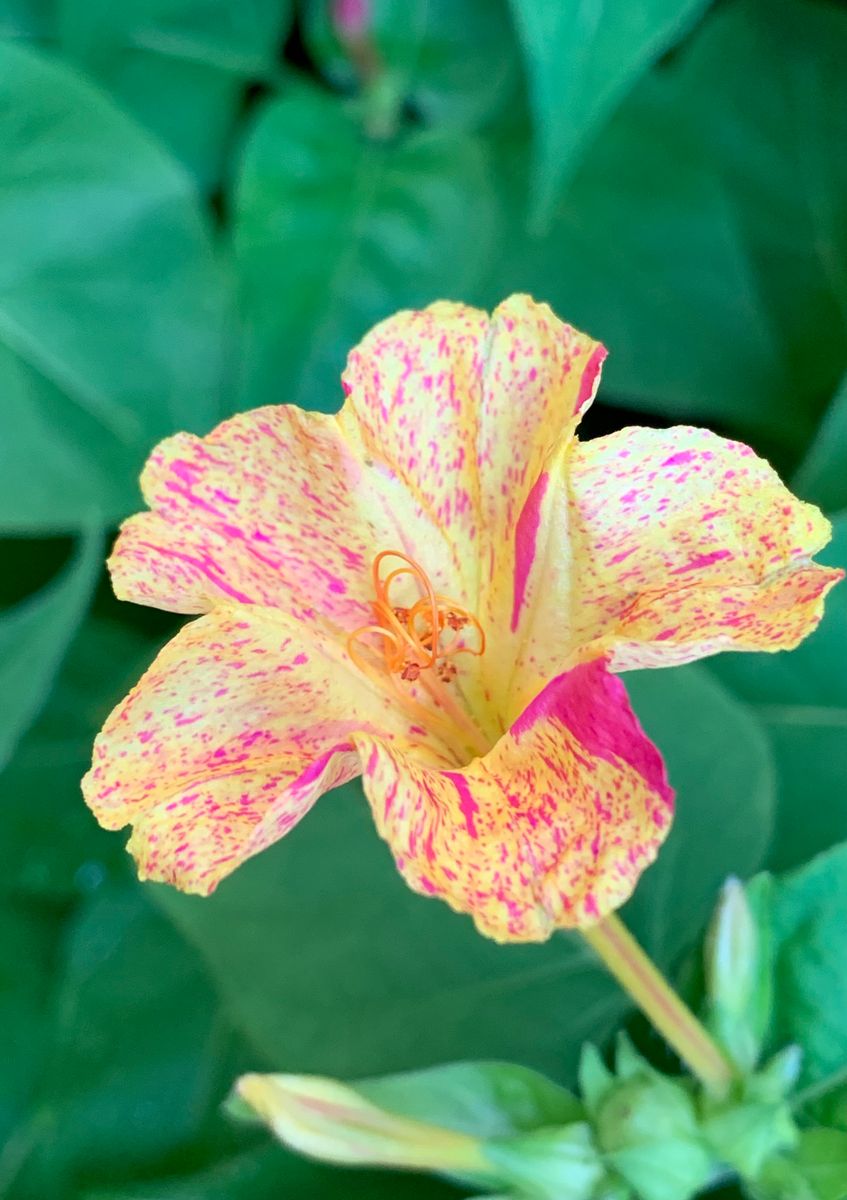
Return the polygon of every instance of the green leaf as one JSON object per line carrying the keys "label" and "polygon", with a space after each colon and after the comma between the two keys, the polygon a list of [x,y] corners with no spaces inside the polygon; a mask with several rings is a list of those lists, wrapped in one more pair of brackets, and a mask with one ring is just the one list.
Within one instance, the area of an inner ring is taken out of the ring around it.
{"label": "green leaf", "polygon": [[727,1104],[725,1110],[708,1115],[703,1123],[703,1133],[717,1161],[732,1167],[746,1180],[758,1177],[766,1161],[775,1154],[792,1148],[796,1142],[798,1133],[786,1103],[742,1102],[733,1101]]}
{"label": "green leaf", "polygon": [[803,1132],[795,1158],[803,1177],[812,1187],[818,1200],[844,1200],[847,1195],[847,1132],[830,1129],[811,1129]]}
{"label": "green leaf", "polygon": [[[128,863],[121,840],[99,829],[83,804],[78,781],[90,763],[92,737],[109,706],[108,689],[124,687],[140,670],[139,644],[146,659],[151,653],[149,640],[87,621],[71,643],[51,695],[35,725],[20,742],[12,762],[0,776],[0,810],[4,830],[0,843],[0,1026],[10,1032],[0,1078],[0,1191],[5,1196],[6,1188],[43,1139],[50,1136],[50,1113],[32,1109],[33,1096],[48,1055],[57,968],[67,913],[107,879],[126,879]],[[57,633],[60,621],[58,612],[55,621],[42,623],[40,631]],[[99,558],[99,545],[94,538],[92,546],[95,571]],[[55,1194],[46,1185],[36,1194]]]}
{"label": "green leaf", "polygon": [[590,137],[646,69],[685,33],[707,6],[709,0],[630,0],[626,3],[563,4],[558,0],[510,0],[528,75],[536,136],[535,211],[546,218]]}
{"label": "green leaf", "polygon": [[625,920],[633,926],[646,950],[667,967],[693,945],[711,914],[716,895],[728,875],[749,876],[763,862],[772,834],[774,803],[774,773],[767,740],[755,715],[714,682],[705,668],[694,665],[667,671],[642,671],[625,679],[637,714],[666,759],[670,781],[677,791],[677,810],[672,830],[658,857],[624,911]]}
{"label": "green leaf", "polygon": [[[357,120],[338,100],[307,87],[294,87],[265,109],[248,143],[236,195],[235,243],[241,277],[247,341],[242,392],[243,406],[284,401],[326,411],[335,410],[341,397],[339,377],[348,351],[373,323],[400,308],[423,305],[440,296],[466,297],[472,290],[495,230],[485,189],[486,163],[479,145],[469,135],[423,132],[409,133],[393,144],[370,142],[360,132]],[[468,239],[467,202],[470,195],[475,200],[473,239]]]}
{"label": "green leaf", "polygon": [[681,420],[718,422],[777,449],[784,462],[795,462],[805,441],[813,435],[822,405],[832,395],[847,365],[847,296],[845,292],[847,161],[840,150],[847,138],[847,11],[811,0],[744,0],[715,8],[690,44],[639,83],[587,152],[544,237],[519,237],[526,163],[522,143],[503,142],[498,159],[505,179],[502,253],[493,266],[487,299],[525,289],[550,302],[554,309],[607,343],[611,352],[604,374],[605,394],[616,403]]}
{"label": "green leaf", "polygon": [[269,1146],[224,1158],[205,1169],[118,1188],[87,1190],[80,1194],[80,1200],[284,1200],[380,1200],[456,1200],[457,1193],[454,1187],[426,1177],[382,1171],[357,1170],[352,1171],[318,1165],[291,1154],[278,1145]]}
{"label": "green leaf", "polygon": [[0,0],[0,38],[15,38],[38,39],[46,38],[52,31],[53,21],[52,0]]}
{"label": "green leaf", "polygon": [[[55,924],[51,914],[30,911],[11,903],[4,886],[0,895],[0,1022],[4,1031],[3,1069],[0,1073],[0,1193],[5,1196],[7,1185],[28,1155],[40,1132],[38,1124],[31,1119],[29,1108],[30,1098],[42,1070],[45,1050],[44,1027],[49,1016],[56,940]],[[4,833],[4,850],[9,841]]]}
{"label": "green leaf", "polygon": [[595,1145],[590,1126],[585,1122],[544,1129],[509,1139],[494,1139],[483,1146],[483,1155],[496,1170],[492,1186],[514,1188],[517,1195],[532,1197],[536,1200],[560,1200],[565,1195],[571,1200],[593,1200],[604,1192],[607,1175]]}
{"label": "green leaf", "polygon": [[[90,899],[72,923],[63,957],[49,1063],[43,1082],[41,1108],[49,1116],[49,1132],[40,1149],[38,1169],[60,1176],[69,1171],[113,1180],[164,1162],[167,1154],[198,1141],[237,1067],[232,1036],[200,961],[136,886],[104,889]],[[225,1131],[221,1121],[213,1120],[218,1142]]]}
{"label": "green leaf", "polygon": [[225,284],[192,189],[183,173],[141,129],[75,72],[33,51],[0,42],[0,236],[5,247],[0,277],[0,387],[4,396],[0,442],[0,526],[18,530],[68,530],[95,519],[112,521],[139,505],[137,474],[155,439],[184,427],[203,430],[221,414]]}
{"label": "green leaf", "polygon": [[91,764],[92,742],[111,706],[134,683],[154,652],[156,640],[107,619],[89,617],[82,625],[70,645],[50,698],[36,723],[19,744],[15,756],[0,777],[0,808],[5,836],[0,840],[0,871],[6,887],[20,901],[58,909],[74,902],[107,880],[125,879],[129,866],[122,839],[99,828],[81,799],[80,780]]}
{"label": "green leaf", "polygon": [[847,507],[847,472],[844,467],[847,460],[847,375],[845,375],[822,420],[815,437],[793,479],[792,486],[802,496],[816,503],[825,510],[834,511]]}
{"label": "green leaf", "polygon": [[[603,1040],[628,1009],[627,1000],[578,938],[554,938],[544,946],[495,946],[442,904],[412,894],[401,881],[385,846],[379,841],[359,789],[351,786],[327,795],[291,836],[242,867],[207,900],[184,896],[160,886],[150,892],[206,957],[236,1024],[276,1069],[356,1078],[463,1058],[504,1058],[526,1064],[562,1080],[572,1077],[581,1041]],[[690,668],[633,679],[636,706],[649,732],[668,754],[672,778],[680,790],[678,827],[658,864],[644,874],[629,919],[665,968],[696,941],[720,880],[730,871],[753,870],[765,843],[768,814],[767,765],[752,719],[700,670]],[[733,838],[711,836],[716,827],[733,829]]]}
{"label": "green leaf", "polygon": [[582,1107],[576,1097],[541,1074],[515,1064],[462,1062],[355,1083],[356,1091],[373,1103],[393,1113],[484,1138],[506,1137],[547,1126],[568,1124],[583,1119]]}
{"label": "green leaf", "polygon": [[[373,0],[363,7],[363,36],[378,58],[378,69],[391,79],[392,87],[427,123],[447,127],[473,127],[490,118],[514,98],[519,78],[519,61],[506,0]],[[336,28],[328,0],[306,0],[304,7],[304,37],[320,68],[338,85],[348,89],[356,83],[355,48],[345,44],[345,32]]]}
{"label": "green leaf", "polygon": [[630,1147],[608,1155],[609,1162],[634,1188],[639,1200],[691,1200],[709,1180],[711,1163],[707,1152],[690,1141],[669,1139],[659,1144]]}
{"label": "green leaf", "polygon": [[6,765],[16,744],[46,699],[67,647],[84,615],[99,572],[102,541],[98,534],[88,533],[82,540],[71,563],[57,580],[19,605],[0,614],[0,692],[4,697],[0,727],[0,771]]}
{"label": "green leaf", "polygon": [[752,1193],[757,1200],[844,1200],[847,1195],[847,1133],[836,1130],[822,1128],[807,1130],[801,1133],[798,1148],[790,1157],[776,1159],[767,1165]]}
{"label": "green leaf", "polygon": [[749,886],[755,909],[771,938],[773,970],[772,1009],[768,1041],[774,1050],[796,1043],[803,1052],[800,1086],[808,1092],[807,1101],[843,1083],[847,1049],[847,1027],[844,1020],[847,997],[847,933],[844,917],[847,906],[847,842],[812,861],[801,869],[781,877],[759,876]]}
{"label": "green leaf", "polygon": [[110,90],[117,100],[181,159],[203,187],[209,188],[219,181],[228,144],[249,79],[268,76],[273,71],[277,51],[292,16],[289,0],[254,0],[249,4],[223,4],[193,0],[125,0],[117,5],[105,0],[59,0],[58,23],[62,51]]}

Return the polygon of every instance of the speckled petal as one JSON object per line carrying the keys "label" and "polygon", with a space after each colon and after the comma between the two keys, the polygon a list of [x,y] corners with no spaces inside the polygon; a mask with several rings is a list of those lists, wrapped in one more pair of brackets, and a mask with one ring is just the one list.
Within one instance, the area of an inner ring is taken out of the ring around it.
{"label": "speckled petal", "polygon": [[527,555],[513,568],[515,528],[547,451],[569,433],[593,396],[605,350],[525,297],[512,297],[490,318],[479,310],[442,302],[420,312],[400,313],[377,326],[351,354],[343,382],[349,397],[338,417],[304,412],[290,406],[268,407],[238,415],[202,438],[180,433],[159,444],[142,475],[142,491],[151,510],[125,521],[109,564],[118,597],[174,611],[197,614],[230,601],[278,606],[306,620],[315,612],[349,630],[369,620],[370,562],[378,550],[396,548],[416,556],[440,589],[477,609],[498,570],[507,576],[508,603],[521,605]]}
{"label": "speckled petal", "polygon": [[[501,304],[491,316],[463,305],[439,302],[422,311],[400,313],[377,326],[351,354],[343,379],[348,398],[338,420],[358,457],[378,465],[380,487],[401,528],[412,532],[414,550],[438,587],[473,610],[496,641],[498,650],[473,666],[480,678],[465,681],[465,692],[477,708],[502,708],[513,661],[520,653],[540,564],[546,560],[546,532],[539,524],[547,481],[546,461],[567,446],[580,417],[595,396],[605,348],[556,318],[548,306],[518,294]],[[434,545],[439,539],[446,545],[446,556]]]}
{"label": "speckled petal", "polygon": [[415,735],[387,697],[345,667],[338,650],[314,631],[274,610],[257,606],[224,606],[189,624],[167,645],[133,691],[112,713],[95,743],[93,766],[83,783],[84,796],[101,824],[114,830],[132,822],[134,829],[129,846],[138,863],[139,877],[167,881],[186,891],[206,893],[243,861],[283,836],[307,811],[322,792],[359,774],[359,759],[350,734],[364,728],[414,739]]}
{"label": "speckled petal", "polygon": [[257,409],[224,422],[205,439],[182,433],[163,441],[153,452],[141,477],[144,496],[152,511],[133,516],[123,526],[109,564],[118,597],[182,613],[204,613],[220,603],[256,603],[280,607],[306,621],[316,614],[351,629],[369,619],[370,582],[369,567],[375,547],[397,537],[390,516],[366,478],[366,469],[351,453],[333,417],[281,406]]}
{"label": "speckled petal", "polygon": [[[468,542],[479,548],[498,546],[514,529],[548,452],[571,433],[577,419],[593,398],[605,350],[597,343],[557,319],[548,306],[515,295],[498,307],[490,318],[483,311],[442,301],[420,311],[401,312],[376,326],[350,355],[343,379],[347,400],[338,420],[352,444],[361,447],[360,456],[378,462],[391,473],[395,495],[410,494],[419,515],[430,520],[464,551]],[[456,560],[460,568],[470,569],[462,552]]]}
{"label": "speckled petal", "polygon": [[672,799],[660,755],[641,729],[630,708],[622,682],[608,673],[602,660],[594,660],[553,679],[486,756],[454,771],[427,767],[398,742],[363,733],[353,735],[365,763],[363,781],[380,834],[388,841],[402,874],[416,891],[446,900],[457,911],[470,913],[481,932],[499,941],[543,941],[556,929],[588,926],[621,904],[630,894],[641,872],[652,862],[670,826]]}
{"label": "speckled petal", "polygon": [[773,650],[792,648],[815,627],[822,613],[824,595],[843,573],[811,563],[810,558],[830,540],[830,526],[818,509],[793,497],[772,469],[747,446],[699,429],[679,427],[660,431],[636,427],[573,447],[568,457],[567,484],[570,495],[569,531],[577,586],[572,602],[576,640],[610,651],[615,670],[684,663],[723,650]]}

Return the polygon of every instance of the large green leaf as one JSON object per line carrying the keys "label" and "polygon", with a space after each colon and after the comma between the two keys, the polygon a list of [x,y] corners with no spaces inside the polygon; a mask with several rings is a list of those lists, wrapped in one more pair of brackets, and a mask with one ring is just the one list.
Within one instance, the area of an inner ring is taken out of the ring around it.
{"label": "large green leaf", "polygon": [[844,1086],[847,1057],[847,1027],[843,1018],[847,1001],[847,924],[843,918],[847,909],[847,843],[843,843],[799,869],[783,877],[759,876],[749,886],[755,899],[756,918],[763,923],[773,958],[773,987],[769,1042],[772,1050],[796,1043],[803,1051],[801,1086],[812,1089],[817,1099],[831,1086]]}
{"label": "large green leaf", "polygon": [[837,1129],[818,1128],[805,1130],[801,1134],[797,1148],[788,1156],[775,1159],[767,1164],[761,1178],[751,1189],[750,1194],[753,1200],[844,1200],[847,1195],[847,1134]]}
{"label": "large green leaf", "polygon": [[708,5],[709,0],[629,0],[625,3],[566,4],[558,0],[510,0],[525,60],[534,117],[536,143],[536,209],[543,214],[548,214],[565,180],[573,173],[579,154],[602,121],[654,60],[680,37]]}
{"label": "large green leaf", "polygon": [[4,396],[0,440],[0,528],[67,530],[96,517],[109,522],[138,505],[137,472],[153,441],[181,427],[204,429],[222,412],[224,281],[188,180],[153,140],[74,71],[30,50],[0,42],[0,235],[4,248],[0,277],[0,387]]}
{"label": "large green leaf", "polygon": [[59,36],[63,51],[111,90],[117,100],[171,148],[205,187],[215,184],[220,176],[225,155],[248,80],[267,77],[274,68],[276,52],[291,17],[291,0],[256,0],[240,4],[223,4],[214,0],[123,0],[119,5],[106,0],[59,0],[58,15]]}
{"label": "large green leaf", "polygon": [[671,671],[642,671],[626,680],[637,713],[666,758],[670,780],[677,791],[677,816],[666,844],[624,912],[648,952],[667,966],[690,947],[713,909],[717,893],[729,874],[747,877],[763,862],[772,837],[775,799],[774,771],[767,737],[755,714],[716,685],[703,667],[691,666]]}
{"label": "large green leaf", "polygon": [[[125,881],[129,865],[120,840],[99,829],[83,803],[78,782],[90,763],[92,739],[116,692],[136,677],[152,650],[149,639],[89,620],[71,642],[49,700],[0,779],[0,812],[4,829],[0,844],[0,1023],[9,1034],[0,1083],[0,1194],[43,1144],[56,1136],[49,1104],[36,1104],[37,1085],[47,1065],[52,1038],[57,968],[68,914],[107,881]],[[43,672],[49,655],[33,645],[30,632],[49,643],[51,637],[69,641],[75,629],[68,610],[74,598],[80,618],[99,562],[99,538],[81,551],[91,559],[90,570],[82,571],[80,561],[29,606],[36,620],[32,631],[21,629],[13,642],[21,670],[21,682],[32,685],[39,674],[45,691],[50,684]],[[57,1194],[47,1185],[35,1189],[35,1195]],[[125,1012],[115,1015],[125,1037]],[[20,719],[23,711],[10,704],[7,708]],[[90,1131],[78,1131],[81,1138],[92,1136]]]}
{"label": "large green leaf", "polygon": [[[847,773],[847,677],[843,668],[847,658],[847,586],[841,581],[828,596],[821,626],[797,650],[771,655],[725,655],[714,661],[711,668],[721,680],[754,706],[770,736],[778,772],[776,830],[769,863],[775,870],[795,866],[836,842],[847,840],[847,795],[843,784]],[[847,515],[835,520],[833,541],[818,557],[829,564],[847,567]]]}
{"label": "large green leaf", "polygon": [[845,375],[826,412],[814,439],[793,480],[793,486],[799,493],[829,511],[836,511],[847,507],[847,407],[847,375]]}
{"label": "large green leaf", "polygon": [[[349,787],[327,795],[291,836],[243,867],[209,899],[188,898],[162,886],[153,888],[156,899],[205,955],[237,1025],[277,1070],[316,1072],[351,1078],[469,1058],[493,1058],[519,1061],[562,1079],[571,1074],[582,1039],[602,1040],[622,1018],[628,1003],[578,938],[556,937],[544,946],[495,946],[442,904],[411,894],[398,876],[357,788]],[[679,817],[667,857],[645,874],[630,918],[665,966],[698,937],[712,891],[729,871],[756,869],[768,825],[767,763],[753,721],[697,668],[634,680],[637,704],[648,729],[668,754],[673,779],[680,792]],[[702,837],[711,828],[732,829],[732,837]]]}
{"label": "large green leaf", "polygon": [[5,38],[9,37],[32,39],[44,38],[51,32],[53,23],[52,0],[0,0],[0,37]]}
{"label": "large green leaf", "polygon": [[[247,146],[236,197],[235,242],[241,277],[247,339],[242,398],[244,406],[281,401],[332,411],[341,399],[339,376],[348,351],[373,323],[400,308],[425,304],[438,297],[464,298],[472,289],[490,247],[494,226],[485,187],[486,168],[480,147],[469,135],[415,131],[388,145],[364,138],[355,116],[338,101],[314,89],[293,86],[286,95],[266,108]],[[473,237],[469,236],[466,204],[474,200]]]}
{"label": "large green leaf", "polygon": [[563,1125],[583,1118],[582,1105],[573,1094],[555,1084],[545,1076],[515,1064],[460,1062],[356,1083],[355,1090],[372,1103],[393,1113],[484,1138],[504,1137],[554,1125]]}
{"label": "large green leaf", "polygon": [[80,780],[90,765],[93,739],[113,703],[137,680],[155,650],[156,641],[115,622],[91,618],[85,622],[72,642],[51,695],[36,724],[18,745],[16,754],[0,778],[0,798],[4,835],[0,842],[0,873],[5,888],[21,903],[61,910],[105,881],[125,878],[130,863],[123,850],[123,839],[100,830],[81,799]]}
{"label": "large green leaf", "polygon": [[[350,29],[345,36],[363,37],[377,55],[379,70],[389,76],[391,89],[410,104],[429,123],[438,125],[475,126],[514,100],[519,74],[519,60],[506,0],[372,0],[366,5],[350,5],[357,31]],[[332,10],[336,7],[327,0],[306,0],[304,7],[304,30],[308,45],[321,68],[337,83],[348,88],[357,80],[353,56],[344,45],[345,29],[339,30]]]}
{"label": "large green leaf", "polygon": [[776,6],[757,0],[719,6],[689,44],[637,86],[589,150],[545,237],[519,237],[526,166],[522,140],[503,145],[499,161],[507,177],[503,253],[495,265],[488,299],[514,289],[530,290],[607,343],[611,351],[605,374],[606,394],[618,403],[688,421],[705,418],[753,435],[788,463],[794,463],[847,366],[847,299],[844,276],[847,182],[842,146],[847,138],[847,10],[809,0],[787,0]]}
{"label": "large green leaf", "polygon": [[16,607],[0,613],[0,693],[4,697],[0,715],[0,771],[5,766],[16,744],[46,699],[69,643],[84,615],[99,572],[102,541],[97,533],[89,533],[83,539],[70,564],[58,579]]}
{"label": "large green leaf", "polygon": [[137,886],[99,890],[83,907],[68,933],[55,1003],[55,1019],[39,1109],[49,1129],[37,1156],[41,1170],[114,1178],[166,1162],[166,1155],[199,1139],[237,1067],[232,1036],[198,958],[149,903]]}
{"label": "large green leaf", "polygon": [[281,1146],[270,1145],[260,1149],[227,1157],[203,1169],[122,1188],[94,1189],[80,1194],[79,1200],[284,1200],[375,1200],[457,1200],[456,1188],[426,1177],[390,1172],[323,1167],[288,1153]]}

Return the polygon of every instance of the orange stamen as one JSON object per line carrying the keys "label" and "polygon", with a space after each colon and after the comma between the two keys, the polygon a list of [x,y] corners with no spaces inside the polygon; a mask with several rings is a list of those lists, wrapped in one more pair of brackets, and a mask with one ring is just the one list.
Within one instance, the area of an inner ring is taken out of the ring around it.
{"label": "orange stamen", "polygon": [[[454,664],[444,661],[460,654],[481,655],[485,648],[485,634],[477,618],[456,601],[436,593],[423,568],[413,559],[401,552],[390,550],[378,553],[371,565],[375,597],[373,604],[374,623],[362,626],[348,637],[348,650],[353,661],[362,669],[367,668],[358,644],[372,635],[381,636],[383,665],[388,674],[409,681],[417,681],[423,672],[433,669],[440,680],[448,682],[456,676],[457,670]],[[423,594],[410,606],[392,604],[390,596],[392,585],[405,576],[411,578]],[[393,567],[383,578],[383,563],[388,559],[398,559],[405,565]],[[467,642],[462,632],[469,627],[476,635],[476,644]]]}

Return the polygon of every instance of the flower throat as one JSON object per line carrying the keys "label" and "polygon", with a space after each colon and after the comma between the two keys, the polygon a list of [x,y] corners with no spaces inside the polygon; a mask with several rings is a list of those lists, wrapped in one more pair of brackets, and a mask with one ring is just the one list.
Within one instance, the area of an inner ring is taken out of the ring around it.
{"label": "flower throat", "polygon": [[[399,551],[385,550],[376,555],[371,566],[375,598],[371,605],[375,621],[356,630],[348,637],[347,648],[352,661],[366,674],[373,674],[374,661],[363,657],[363,649],[374,651],[395,692],[405,707],[414,710],[431,725],[434,714],[417,703],[401,683],[419,684],[450,723],[461,730],[464,738],[478,754],[487,752],[488,742],[446,686],[457,677],[456,658],[461,655],[482,656],[486,643],[485,633],[476,616],[455,600],[437,593],[425,571],[414,559]],[[416,584],[419,596],[411,605],[400,605],[391,600],[399,581],[410,579]],[[378,649],[367,643],[379,638]],[[401,564],[391,566],[390,559]]]}

